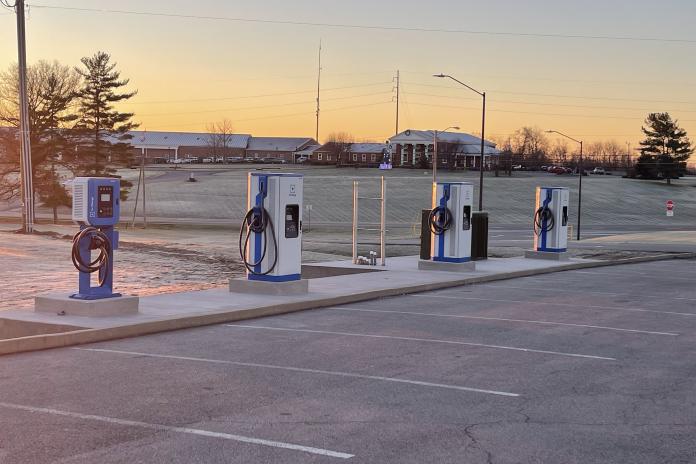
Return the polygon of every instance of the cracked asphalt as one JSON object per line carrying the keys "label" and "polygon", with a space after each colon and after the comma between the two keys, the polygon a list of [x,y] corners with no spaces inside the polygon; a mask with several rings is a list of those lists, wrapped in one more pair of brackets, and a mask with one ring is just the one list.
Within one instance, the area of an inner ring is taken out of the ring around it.
{"label": "cracked asphalt", "polygon": [[696,463],[696,364],[693,359],[696,334],[696,260],[676,260],[557,273],[403,296],[292,314],[63,349],[0,357],[0,463],[309,463],[349,462],[368,463],[631,463]]}

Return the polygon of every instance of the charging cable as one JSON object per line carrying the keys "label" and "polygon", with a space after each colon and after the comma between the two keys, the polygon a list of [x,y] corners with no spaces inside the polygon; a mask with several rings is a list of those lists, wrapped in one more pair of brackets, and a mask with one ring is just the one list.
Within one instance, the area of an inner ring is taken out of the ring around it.
{"label": "charging cable", "polygon": [[453,221],[453,216],[450,210],[445,206],[437,206],[431,210],[429,217],[429,225],[431,232],[435,235],[442,235],[446,231],[450,229]]}
{"label": "charging cable", "polygon": [[[72,261],[75,267],[81,272],[90,274],[95,272],[99,272],[99,287],[103,286],[109,271],[109,262],[112,246],[106,234],[95,227],[86,227],[75,234],[73,238],[72,247]],[[83,240],[89,240],[89,250],[99,250],[99,254],[94,261],[84,261],[80,251],[80,245]]]}
{"label": "charging cable", "polygon": [[[262,206],[255,206],[246,213],[241,228],[240,226],[239,245],[240,256],[244,265],[249,272],[254,275],[267,275],[273,271],[278,261],[278,246],[275,232],[273,222],[267,210]],[[252,234],[261,234],[263,238],[263,250],[258,260],[254,261],[247,258],[249,244]],[[272,263],[268,270],[264,272],[256,272],[254,268],[262,263],[267,255],[268,245],[268,236],[269,232],[272,237],[274,249],[274,258]]]}
{"label": "charging cable", "polygon": [[544,229],[544,222],[547,224],[545,230],[548,232],[554,229],[555,225],[555,218],[553,213],[548,206],[548,202],[544,202],[544,204],[536,211],[534,219],[534,232],[539,237]]}

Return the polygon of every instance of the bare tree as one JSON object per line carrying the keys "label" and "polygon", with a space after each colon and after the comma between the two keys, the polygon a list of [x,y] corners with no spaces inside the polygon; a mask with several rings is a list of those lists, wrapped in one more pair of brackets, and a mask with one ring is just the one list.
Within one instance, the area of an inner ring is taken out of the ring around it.
{"label": "bare tree", "polygon": [[526,126],[517,130],[513,135],[511,139],[511,144],[514,155],[518,158],[519,162],[533,168],[537,168],[541,165],[546,162],[549,149],[549,144],[548,139],[542,129],[535,127]]}
{"label": "bare tree", "polygon": [[556,139],[550,149],[549,154],[550,157],[553,162],[563,165],[567,164],[570,161],[569,156],[569,150],[568,145],[566,141],[561,139]]}
{"label": "bare tree", "polygon": [[230,154],[232,148],[233,130],[232,122],[226,118],[218,122],[209,124],[207,126],[208,135],[207,146],[211,151],[211,155],[217,158],[219,156],[223,157],[223,162],[226,162],[227,158]]}
{"label": "bare tree", "polygon": [[[57,62],[40,61],[27,69],[27,90],[32,151],[32,175],[34,179],[34,187],[43,204],[52,208],[56,220],[58,206],[69,206],[69,198],[62,182],[61,171],[71,170],[75,145],[69,130],[77,118],[74,114],[76,96],[76,92],[80,84],[80,76],[72,69]],[[7,71],[0,73],[0,126],[9,127],[0,136],[0,198],[7,199],[18,195],[17,185],[19,181],[19,149],[17,141],[17,129],[19,125],[19,90],[17,66],[13,64]]]}
{"label": "bare tree", "polygon": [[351,147],[355,140],[352,134],[345,132],[335,132],[328,135],[327,138],[326,146],[331,154],[335,156],[337,167],[343,164],[347,164],[351,161],[347,159],[349,155]]}

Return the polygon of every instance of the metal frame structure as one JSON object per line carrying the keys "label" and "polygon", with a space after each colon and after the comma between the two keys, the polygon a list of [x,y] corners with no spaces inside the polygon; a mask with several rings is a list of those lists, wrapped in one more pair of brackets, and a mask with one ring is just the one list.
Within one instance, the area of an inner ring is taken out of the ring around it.
{"label": "metal frame structure", "polygon": [[[380,266],[386,266],[386,182],[384,176],[381,176],[381,192],[379,197],[359,197],[359,181],[353,181],[353,205],[352,228],[352,260],[353,264],[358,264],[358,256],[357,252],[359,235],[359,231],[378,231],[380,234]],[[378,229],[374,228],[364,228],[359,226],[359,200],[380,201],[380,226]]]}

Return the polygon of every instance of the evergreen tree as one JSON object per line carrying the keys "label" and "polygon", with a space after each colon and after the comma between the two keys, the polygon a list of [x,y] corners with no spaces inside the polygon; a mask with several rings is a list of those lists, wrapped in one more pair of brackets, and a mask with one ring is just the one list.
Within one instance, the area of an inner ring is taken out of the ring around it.
{"label": "evergreen tree", "polygon": [[[119,71],[115,70],[117,64],[110,62],[111,58],[108,53],[98,52],[91,57],[81,58],[84,68],[76,68],[77,72],[84,78],[84,83],[78,94],[80,118],[76,127],[80,136],[78,155],[81,175],[115,176],[117,167],[128,166],[133,163],[134,155],[129,141],[131,137],[127,132],[139,126],[130,120],[135,114],[117,111],[115,104],[125,101],[136,95],[137,91],[123,92],[119,90],[129,84],[129,79],[121,79]],[[121,180],[122,195],[132,183]]]}
{"label": "evergreen tree", "polygon": [[644,178],[665,178],[669,184],[672,178],[678,178],[686,173],[686,163],[694,150],[688,137],[687,132],[678,126],[677,121],[673,121],[669,113],[650,113],[646,119],[646,125],[641,128],[646,137],[640,144],[640,150],[641,154],[636,165],[637,174]]}

